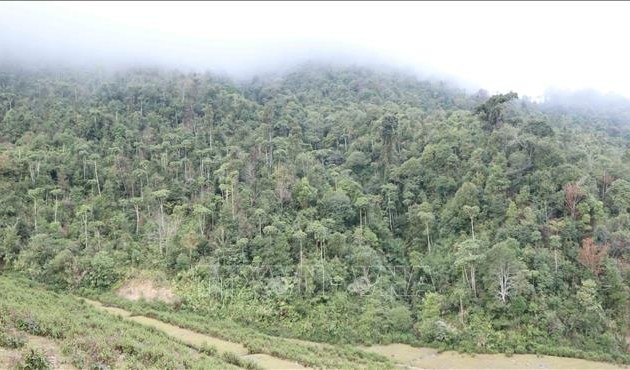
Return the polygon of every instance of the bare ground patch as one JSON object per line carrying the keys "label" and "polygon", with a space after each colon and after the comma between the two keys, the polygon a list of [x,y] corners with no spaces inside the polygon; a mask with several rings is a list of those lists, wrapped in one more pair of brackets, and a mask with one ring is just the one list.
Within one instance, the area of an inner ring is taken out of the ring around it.
{"label": "bare ground patch", "polygon": [[178,299],[171,288],[163,284],[159,284],[153,280],[145,278],[133,278],[124,283],[125,284],[116,290],[116,294],[121,297],[133,301],[143,300],[148,301],[160,301],[166,303],[175,303]]}
{"label": "bare ground patch", "polygon": [[21,355],[20,351],[18,350],[3,348],[0,347],[0,369],[10,369],[16,366],[19,361],[20,361]]}

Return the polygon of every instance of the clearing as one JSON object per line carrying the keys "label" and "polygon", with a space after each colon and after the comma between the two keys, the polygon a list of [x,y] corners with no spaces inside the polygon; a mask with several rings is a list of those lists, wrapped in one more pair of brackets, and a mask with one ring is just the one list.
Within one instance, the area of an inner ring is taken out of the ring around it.
{"label": "clearing", "polygon": [[160,284],[153,279],[145,278],[134,278],[125,282],[121,287],[116,290],[116,294],[121,297],[133,301],[143,300],[150,301],[158,301],[166,303],[172,303],[177,302],[178,298],[169,287],[162,284]]}

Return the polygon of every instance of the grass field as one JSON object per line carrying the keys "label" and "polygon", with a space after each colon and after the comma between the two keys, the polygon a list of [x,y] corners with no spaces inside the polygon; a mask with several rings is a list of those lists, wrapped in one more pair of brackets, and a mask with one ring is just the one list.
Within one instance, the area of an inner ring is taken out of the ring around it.
{"label": "grass field", "polygon": [[247,328],[228,320],[217,320],[186,311],[176,311],[170,305],[133,302],[111,295],[100,295],[99,299],[108,304],[124,308],[134,315],[156,320],[234,343],[241,343],[249,353],[270,355],[279,358],[294,361],[306,367],[325,368],[362,368],[385,369],[394,367],[394,363],[382,355],[362,350],[350,345],[333,345],[267,335],[253,329]]}
{"label": "grass field", "polygon": [[193,349],[158,330],[125,320],[119,317],[103,312],[76,298],[47,291],[29,281],[13,277],[0,276],[0,291],[2,295],[0,306],[1,347],[5,353],[1,367],[6,368],[14,367],[31,369],[60,368],[62,363],[68,368],[103,369],[144,369],[149,368],[172,369],[225,369],[236,368],[221,357],[209,355]]}
{"label": "grass field", "polygon": [[3,298],[0,302],[0,321],[2,330],[0,340],[0,368],[135,369],[155,368],[166,369],[227,369],[236,367],[253,369],[262,368],[282,369],[293,368],[353,368],[386,369],[395,365],[385,357],[349,346],[337,346],[269,336],[226,321],[212,321],[198,315],[172,311],[165,307],[163,311],[152,309],[148,304],[118,300],[115,307],[106,307],[97,302],[45,290],[43,286],[17,276],[0,276],[0,288]]}

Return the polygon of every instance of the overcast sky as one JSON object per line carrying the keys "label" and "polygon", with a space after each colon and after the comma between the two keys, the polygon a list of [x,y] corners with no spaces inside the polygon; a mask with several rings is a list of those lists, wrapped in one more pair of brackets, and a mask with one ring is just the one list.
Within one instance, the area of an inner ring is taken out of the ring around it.
{"label": "overcast sky", "polygon": [[277,69],[310,59],[337,59],[354,63],[383,63],[412,69],[428,74],[437,73],[457,77],[471,85],[483,87],[492,92],[513,90],[529,96],[538,96],[548,87],[572,89],[590,87],[606,92],[611,91],[630,96],[630,52],[628,47],[630,34],[630,2],[558,2],[474,3],[378,2],[215,3],[150,3],[96,2],[77,3],[15,3],[1,2],[0,7],[0,57],[40,63],[71,63],[100,66],[149,64],[225,72],[238,76]]}

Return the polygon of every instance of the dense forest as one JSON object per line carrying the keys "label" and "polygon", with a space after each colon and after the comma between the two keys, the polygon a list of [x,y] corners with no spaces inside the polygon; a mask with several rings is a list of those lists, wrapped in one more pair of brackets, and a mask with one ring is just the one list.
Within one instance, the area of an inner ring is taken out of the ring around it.
{"label": "dense forest", "polygon": [[214,75],[150,69],[131,69],[122,71],[32,70],[4,66],[0,77],[0,272],[16,271],[59,291],[107,292],[135,274],[152,273],[171,281],[180,299],[174,309],[234,321],[273,334],[334,343],[407,342],[475,352],[544,353],[629,362],[627,338],[630,321],[630,134],[625,106],[617,103],[615,112],[531,102],[511,92],[491,96],[483,91],[471,94],[445,83],[421,80],[406,73],[326,65],[306,65],[278,75],[264,75],[245,82]]}

